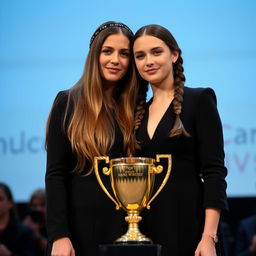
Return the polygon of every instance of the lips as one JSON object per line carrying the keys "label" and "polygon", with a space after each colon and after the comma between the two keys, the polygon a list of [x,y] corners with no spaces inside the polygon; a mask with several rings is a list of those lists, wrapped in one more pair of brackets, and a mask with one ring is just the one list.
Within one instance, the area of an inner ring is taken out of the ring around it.
{"label": "lips", "polygon": [[110,73],[114,73],[114,74],[119,72],[121,70],[118,68],[106,67],[106,68]]}
{"label": "lips", "polygon": [[145,71],[147,74],[151,75],[156,73],[158,69],[156,68],[151,68],[153,69],[149,69]]}

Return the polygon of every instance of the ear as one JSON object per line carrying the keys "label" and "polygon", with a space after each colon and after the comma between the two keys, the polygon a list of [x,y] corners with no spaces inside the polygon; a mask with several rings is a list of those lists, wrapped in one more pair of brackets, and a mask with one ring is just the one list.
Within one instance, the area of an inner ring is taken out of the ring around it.
{"label": "ear", "polygon": [[174,64],[177,60],[179,56],[179,52],[177,51],[172,51],[171,54],[172,63]]}

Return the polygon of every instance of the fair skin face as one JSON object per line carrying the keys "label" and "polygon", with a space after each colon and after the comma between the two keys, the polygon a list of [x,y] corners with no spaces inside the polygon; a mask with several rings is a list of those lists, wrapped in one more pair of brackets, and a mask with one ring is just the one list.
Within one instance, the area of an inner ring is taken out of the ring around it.
{"label": "fair skin face", "polygon": [[129,66],[130,56],[130,42],[128,38],[121,33],[119,34],[114,34],[107,37],[102,46],[99,58],[99,62],[100,72],[104,82],[104,87],[105,96],[107,101],[111,106],[112,97],[115,86],[121,78],[125,75],[127,71]]}
{"label": "fair skin face", "polygon": [[[168,46],[161,39],[148,35],[143,35],[135,40],[133,49],[136,66],[141,76],[150,83],[153,93],[153,100],[150,106],[149,110],[148,125],[147,129],[149,138],[152,139],[155,131],[159,123],[174,97],[174,88],[173,65],[178,59],[178,52],[171,52]],[[216,251],[212,236],[216,235],[220,214],[220,210],[212,208],[207,208],[205,211],[205,222],[204,229],[201,240],[198,245],[195,252],[195,256],[216,256]]]}
{"label": "fair skin face", "polygon": [[[111,107],[113,98],[112,95],[118,81],[123,78],[127,71],[129,66],[130,56],[130,41],[125,35],[121,34],[114,34],[107,37],[102,46],[99,58],[99,66],[101,75],[103,79],[104,85],[104,96],[106,101]],[[75,252],[71,242],[68,237],[64,237],[58,239],[54,241],[51,256],[75,256]]]}
{"label": "fair skin face", "polygon": [[134,50],[135,62],[138,70],[141,76],[150,83],[153,88],[159,88],[172,89],[173,85],[173,73],[172,64],[177,61],[178,56],[178,52],[171,52],[166,44],[161,40],[153,36],[145,35],[140,37],[135,41],[134,46]]}

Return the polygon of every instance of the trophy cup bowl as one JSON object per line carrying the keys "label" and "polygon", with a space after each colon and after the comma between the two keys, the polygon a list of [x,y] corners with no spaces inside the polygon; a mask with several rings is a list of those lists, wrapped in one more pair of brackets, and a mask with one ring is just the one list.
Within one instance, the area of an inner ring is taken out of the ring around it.
{"label": "trophy cup bowl", "polygon": [[[115,204],[118,211],[121,208],[126,211],[127,215],[125,219],[128,223],[128,231],[122,236],[115,241],[115,243],[152,243],[152,240],[141,233],[138,224],[142,217],[138,214],[145,208],[150,209],[150,204],[156,197],[164,187],[171,173],[171,155],[156,155],[156,159],[141,157],[126,157],[116,158],[109,160],[108,156],[94,157],[94,168],[97,179],[102,189]],[[161,184],[154,194],[152,195],[154,184],[155,174],[159,174],[163,171],[163,167],[161,165],[155,166],[155,162],[159,162],[161,158],[166,158],[168,161],[168,168]],[[104,160],[106,164],[109,164],[109,168],[105,166],[102,170],[104,175],[109,175],[112,189],[114,196],[108,191],[102,181],[98,168],[98,161],[101,161]]]}

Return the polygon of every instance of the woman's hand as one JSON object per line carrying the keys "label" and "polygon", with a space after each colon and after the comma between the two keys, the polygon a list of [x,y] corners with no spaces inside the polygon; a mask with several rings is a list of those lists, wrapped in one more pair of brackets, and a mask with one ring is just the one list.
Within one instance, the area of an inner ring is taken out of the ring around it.
{"label": "woman's hand", "polygon": [[75,256],[75,252],[71,242],[69,238],[67,237],[62,237],[64,238],[60,238],[54,241],[53,244],[51,254],[51,256]]}
{"label": "woman's hand", "polygon": [[195,252],[195,256],[217,256],[215,246],[215,242],[214,242],[212,237],[207,235],[203,235],[201,241],[199,243]]}

